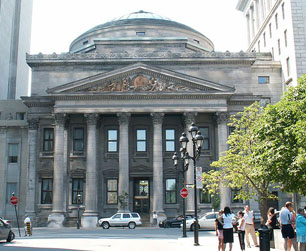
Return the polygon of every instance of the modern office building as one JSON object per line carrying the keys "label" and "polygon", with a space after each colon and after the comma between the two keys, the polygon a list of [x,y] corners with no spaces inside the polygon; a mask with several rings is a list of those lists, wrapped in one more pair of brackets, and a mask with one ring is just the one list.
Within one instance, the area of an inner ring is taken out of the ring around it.
{"label": "modern office building", "polygon": [[238,0],[237,9],[241,11],[245,17],[248,37],[248,52],[254,51],[259,52],[271,52],[274,60],[276,61],[280,61],[282,66],[282,80],[284,88],[288,85],[296,85],[298,79],[301,75],[306,73],[306,0]]}
{"label": "modern office building", "polygon": [[[97,26],[85,32],[72,42],[69,52],[61,54],[41,54],[27,56],[27,63],[32,69],[32,91],[30,96],[22,98],[28,109],[28,149],[26,185],[26,197],[20,206],[33,218],[36,225],[62,226],[75,224],[78,208],[81,203],[82,225],[86,227],[96,226],[98,217],[109,216],[124,208],[118,199],[127,193],[127,204],[125,210],[135,211],[152,220],[153,211],[157,213],[158,221],[168,216],[173,217],[181,213],[181,199],[179,192],[183,185],[182,179],[173,166],[171,156],[180,148],[178,138],[194,121],[206,137],[199,163],[205,172],[214,160],[227,149],[226,141],[230,130],[227,125],[229,116],[258,100],[263,104],[278,101],[282,91],[281,64],[273,60],[271,53],[239,52],[215,52],[213,42],[201,33],[185,25],[149,12],[139,11]],[[236,192],[222,187],[221,207],[227,205],[237,209],[243,206],[242,201],[233,199]],[[206,191],[198,190],[198,206],[201,212],[211,211],[215,203]],[[194,195],[192,189],[187,200],[187,211],[192,213],[194,209]],[[187,183],[193,183],[193,167],[191,165],[187,173]]]}
{"label": "modern office building", "polygon": [[26,53],[29,53],[30,49],[32,14],[32,0],[1,0],[0,3],[0,78],[0,100],[13,99],[20,99],[20,96],[28,95],[29,89],[29,68],[26,62]]}

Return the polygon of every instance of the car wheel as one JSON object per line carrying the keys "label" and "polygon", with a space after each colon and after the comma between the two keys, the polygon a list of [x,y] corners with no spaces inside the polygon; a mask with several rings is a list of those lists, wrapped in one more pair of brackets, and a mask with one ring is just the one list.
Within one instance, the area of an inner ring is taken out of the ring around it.
{"label": "car wheel", "polygon": [[102,222],[102,224],[101,224],[103,229],[109,229],[110,226],[108,222]]}
{"label": "car wheel", "polygon": [[130,222],[128,225],[129,229],[135,229],[136,225],[136,223],[134,222]]}
{"label": "car wheel", "polygon": [[8,235],[7,242],[10,242],[15,239],[15,235],[11,230]]}
{"label": "car wheel", "polygon": [[171,226],[171,225],[168,221],[165,225],[165,228],[170,228]]}

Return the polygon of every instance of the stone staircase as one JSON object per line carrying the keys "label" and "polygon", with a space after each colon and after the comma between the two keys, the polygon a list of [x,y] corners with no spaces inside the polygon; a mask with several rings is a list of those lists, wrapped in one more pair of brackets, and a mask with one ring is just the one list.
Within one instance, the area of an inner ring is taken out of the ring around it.
{"label": "stone staircase", "polygon": [[142,214],[140,215],[142,223],[142,227],[151,227],[150,220],[150,214]]}

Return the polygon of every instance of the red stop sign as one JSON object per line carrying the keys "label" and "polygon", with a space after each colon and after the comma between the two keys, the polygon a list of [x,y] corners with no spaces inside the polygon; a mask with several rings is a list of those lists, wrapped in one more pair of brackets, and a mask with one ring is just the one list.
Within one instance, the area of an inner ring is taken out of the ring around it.
{"label": "red stop sign", "polygon": [[18,202],[18,198],[14,196],[12,196],[10,200],[11,204],[13,205],[17,205]]}
{"label": "red stop sign", "polygon": [[188,197],[188,190],[186,188],[182,188],[180,192],[181,196],[181,197],[186,198]]}

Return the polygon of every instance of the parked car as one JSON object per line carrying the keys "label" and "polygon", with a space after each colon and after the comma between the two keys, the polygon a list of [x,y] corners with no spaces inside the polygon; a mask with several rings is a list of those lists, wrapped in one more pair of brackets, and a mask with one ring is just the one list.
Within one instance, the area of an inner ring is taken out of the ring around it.
{"label": "parked car", "polygon": [[14,241],[15,235],[11,229],[11,228],[10,224],[8,224],[4,221],[6,220],[0,219],[0,240],[6,240],[7,242],[11,242],[13,239]]}
{"label": "parked car", "polygon": [[[215,221],[218,216],[218,212],[209,212],[198,218],[199,228],[199,229],[208,230],[215,230]],[[194,231],[194,227],[195,219],[191,219],[186,221],[186,226],[190,231]],[[237,230],[237,217],[235,217],[234,220],[233,224],[234,232],[238,231]]]}
{"label": "parked car", "polygon": [[[182,223],[183,223],[183,216],[181,215],[175,218],[170,219],[166,219],[160,222],[159,223],[159,227],[162,228],[180,228]],[[192,215],[186,215],[186,221],[191,219],[195,217]]]}
{"label": "parked car", "polygon": [[137,226],[138,226],[142,225],[141,218],[139,214],[137,213],[116,213],[116,214],[112,216],[109,218],[103,218],[99,219],[98,224],[104,229],[109,229],[109,227],[130,227],[128,228],[133,229]]}

